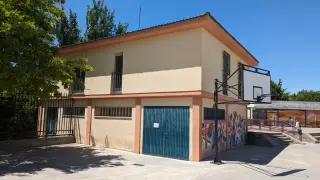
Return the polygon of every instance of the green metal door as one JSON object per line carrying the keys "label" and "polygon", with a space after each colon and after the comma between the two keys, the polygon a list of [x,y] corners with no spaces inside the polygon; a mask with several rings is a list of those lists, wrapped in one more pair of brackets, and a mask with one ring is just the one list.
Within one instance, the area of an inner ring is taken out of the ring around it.
{"label": "green metal door", "polygon": [[147,154],[152,155],[172,158],[179,159],[188,160],[189,158],[189,107],[156,107],[144,107],[143,137],[143,146],[142,150],[143,154]]}
{"label": "green metal door", "polygon": [[47,110],[47,117],[46,134],[47,136],[51,136],[56,135],[57,131],[58,114],[58,108],[56,107],[48,107]]}

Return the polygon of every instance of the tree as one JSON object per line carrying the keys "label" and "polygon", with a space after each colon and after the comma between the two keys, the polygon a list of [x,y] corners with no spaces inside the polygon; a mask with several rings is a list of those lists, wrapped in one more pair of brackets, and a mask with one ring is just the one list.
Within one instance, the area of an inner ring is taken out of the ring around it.
{"label": "tree", "polygon": [[69,26],[69,44],[73,44],[81,42],[83,38],[82,39],[80,32],[81,34],[81,31],[79,27],[78,28],[77,14],[73,12],[72,11],[70,8],[69,13],[69,22],[68,20]]}
{"label": "tree", "polygon": [[130,24],[126,23],[119,22],[116,28],[115,33],[117,35],[121,34],[126,33],[129,25]]}
{"label": "tree", "polygon": [[287,90],[282,87],[282,82],[283,82],[280,78],[278,82],[279,83],[275,83],[275,82],[271,80],[271,93],[272,95],[271,99],[274,100],[281,100],[288,101],[290,98],[290,93],[285,91]]}
{"label": "tree", "polygon": [[59,45],[61,46],[69,44],[69,36],[68,38],[69,32],[69,25],[68,20],[65,13],[64,14],[64,9],[62,6],[63,14],[62,12],[60,16],[60,20],[57,24],[57,29],[59,29],[59,33],[57,37],[58,39]]}
{"label": "tree", "polygon": [[88,40],[94,40],[105,37],[113,36],[117,34],[121,34],[126,32],[129,24],[125,23],[119,22],[117,26],[115,23],[115,11],[110,9],[105,5],[103,0],[93,0],[93,7],[88,6],[87,9],[86,24],[87,26],[85,34],[85,39]]}
{"label": "tree", "polygon": [[82,39],[80,32],[81,33],[79,26],[78,28],[77,14],[71,11],[73,10],[69,9],[69,18],[67,18],[65,13],[62,13],[59,23],[58,22],[57,26],[59,30],[58,41],[60,46],[69,45],[81,42],[83,41],[83,37]]}
{"label": "tree", "polygon": [[306,90],[302,90],[300,91],[296,94],[294,94],[291,96],[291,100],[298,101],[313,101],[320,102],[320,91]]}
{"label": "tree", "polygon": [[87,59],[83,58],[73,59],[64,58],[58,56],[58,47],[54,41],[60,35],[57,26],[59,19],[63,14],[63,9],[59,6],[60,0],[27,0],[23,1],[9,0],[0,0],[0,37],[1,41],[0,46],[0,92],[7,94],[12,94],[18,91],[39,96],[47,96],[52,93],[56,92],[59,88],[59,83],[68,86],[72,85],[75,74],[74,69],[77,67],[84,71],[92,71],[91,67],[87,65]]}

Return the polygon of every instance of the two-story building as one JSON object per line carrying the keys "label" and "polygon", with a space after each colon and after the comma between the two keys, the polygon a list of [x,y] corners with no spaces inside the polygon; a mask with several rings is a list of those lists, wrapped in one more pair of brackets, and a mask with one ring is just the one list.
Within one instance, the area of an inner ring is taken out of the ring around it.
{"label": "two-story building", "polygon": [[[77,76],[85,81],[85,90],[74,89],[74,106],[80,109],[81,113],[76,115],[75,136],[78,143],[125,150],[139,153],[188,160],[197,161],[214,154],[214,125],[203,123],[203,107],[213,107],[213,95],[214,79],[217,78],[221,81],[237,69],[239,63],[254,66],[258,66],[258,61],[230,34],[208,13],[199,16],[135,31],[115,36],[64,47],[59,50],[62,57],[86,57],[95,71],[84,74],[79,72]],[[224,150],[244,143],[246,128],[246,104],[218,105],[226,111],[226,121],[219,122],[219,147]],[[238,99],[234,94],[224,91],[219,94],[220,101]],[[229,80],[229,85],[238,84],[238,77],[234,76]],[[68,92],[61,87],[62,92]]]}

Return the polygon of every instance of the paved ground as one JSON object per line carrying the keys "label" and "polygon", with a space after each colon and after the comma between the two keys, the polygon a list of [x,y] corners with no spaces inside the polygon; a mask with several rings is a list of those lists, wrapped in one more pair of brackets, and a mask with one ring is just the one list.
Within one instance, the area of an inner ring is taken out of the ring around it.
{"label": "paved ground", "polygon": [[249,179],[255,180],[274,179],[286,179],[290,180],[301,179],[320,179],[320,145],[311,144],[303,145],[292,145],[285,148],[272,148],[253,146],[245,146],[231,150],[222,154],[222,158],[226,164],[220,166],[212,165],[209,160],[198,163],[141,155],[120,151],[108,149],[96,149],[84,146],[72,144],[72,145],[55,146],[43,148],[38,148],[21,151],[17,150],[13,151],[0,151],[0,180],[8,179],[45,180],[55,179],[72,180],[120,180],[128,179],[133,180],[150,179],[154,180],[161,179],[179,179],[188,180],[195,179],[199,180],[226,179],[238,179],[242,180]]}

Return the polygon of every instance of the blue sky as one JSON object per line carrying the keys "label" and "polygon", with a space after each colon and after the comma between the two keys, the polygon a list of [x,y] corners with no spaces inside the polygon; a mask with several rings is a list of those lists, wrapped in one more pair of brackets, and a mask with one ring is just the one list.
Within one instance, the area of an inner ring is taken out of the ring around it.
{"label": "blue sky", "polygon": [[[272,75],[272,79],[277,80],[280,78],[284,81],[284,86],[290,92],[296,92],[302,89],[307,89],[320,90],[320,72],[320,29],[320,0],[212,0],[104,0],[109,8],[116,10],[116,20],[130,23],[129,31],[138,30],[138,21],[139,7],[142,6],[141,27],[143,28],[191,17],[196,16],[205,12],[209,12],[239,41],[260,61],[260,67],[271,70]],[[92,0],[67,0],[66,8],[70,8],[77,13],[80,27],[84,33],[85,30],[85,20],[87,5],[92,5]]]}

